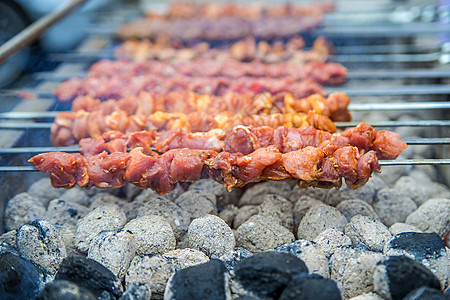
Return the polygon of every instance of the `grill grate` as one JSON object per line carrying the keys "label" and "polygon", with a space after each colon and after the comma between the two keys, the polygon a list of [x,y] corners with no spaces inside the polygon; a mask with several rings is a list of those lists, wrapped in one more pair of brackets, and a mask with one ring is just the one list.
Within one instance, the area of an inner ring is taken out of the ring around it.
{"label": "grill grate", "polygon": [[[386,113],[414,111],[423,112],[437,111],[436,116],[440,112],[450,109],[450,85],[446,84],[445,79],[450,77],[450,68],[443,63],[448,63],[448,46],[437,38],[430,41],[427,36],[434,35],[450,34],[450,27],[441,25],[437,22],[420,22],[416,20],[408,24],[388,24],[386,20],[392,19],[391,10],[382,10],[378,12],[386,24],[366,24],[362,26],[358,23],[365,12],[346,14],[338,11],[325,20],[325,26],[316,32],[310,33],[311,37],[322,34],[336,43],[336,55],[331,59],[349,66],[348,85],[326,88],[327,92],[346,92],[353,100],[348,109],[353,112],[382,111]],[[33,82],[28,85],[35,87],[23,89],[19,87],[7,90],[0,90],[0,98],[14,98],[16,102],[20,96],[27,95],[38,99],[29,101],[31,109],[25,103],[20,107],[34,111],[17,110],[0,113],[0,130],[5,131],[17,130],[31,132],[42,130],[47,133],[51,126],[49,120],[55,117],[57,111],[45,111],[55,105],[51,89],[60,82],[72,77],[83,76],[91,63],[100,59],[112,58],[115,44],[113,34],[117,25],[125,20],[138,15],[136,10],[124,9],[122,14],[116,10],[113,19],[108,11],[98,16],[99,20],[108,19],[88,29],[89,38],[76,52],[51,54],[49,59],[60,62],[60,67],[53,72],[37,73],[32,76]],[[367,123],[375,127],[384,127],[395,128],[400,127],[433,128],[441,129],[439,136],[432,138],[403,138],[410,145],[449,145],[450,138],[445,137],[450,121],[445,119],[445,112],[443,117],[411,121],[394,121],[380,120]],[[76,152],[78,147],[37,147],[17,144],[17,136],[13,143],[0,148],[0,154],[8,156],[61,150],[68,152]],[[450,159],[443,158],[421,159],[387,161],[380,161],[382,166],[414,165],[450,165]],[[28,172],[35,171],[34,166],[24,165],[0,165],[0,172]],[[369,103],[373,96],[390,96],[399,97],[403,102]],[[337,122],[336,126],[342,128],[354,126],[360,122]],[[420,102],[411,101],[410,97],[420,97]],[[339,22],[339,18],[345,15],[345,25]],[[33,108],[33,101],[44,105]],[[392,84],[391,79],[400,80],[400,84]],[[376,81],[377,85],[370,85],[371,80]],[[45,121],[36,122],[41,119]]]}

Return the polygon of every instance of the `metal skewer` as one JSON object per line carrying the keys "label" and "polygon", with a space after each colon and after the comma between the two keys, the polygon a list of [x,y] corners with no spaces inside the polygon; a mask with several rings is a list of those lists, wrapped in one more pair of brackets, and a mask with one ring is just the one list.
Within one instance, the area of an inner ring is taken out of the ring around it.
{"label": "metal skewer", "polygon": [[[347,107],[351,111],[374,111],[405,110],[444,109],[450,109],[450,102],[441,101],[439,102],[408,102],[386,103],[352,103]],[[0,119],[27,119],[50,118],[54,118],[60,111],[27,112],[18,112],[15,111],[11,112],[6,112],[0,113]]]}
{"label": "metal skewer", "polygon": [[[54,147],[48,146],[50,147],[24,147],[4,148],[0,148],[0,154],[29,154],[49,152],[56,152],[58,151],[70,153],[74,153],[79,152],[80,148],[78,146],[62,147]],[[401,139],[409,145],[450,145],[450,138],[404,138],[406,139]]]}
{"label": "metal skewer", "polygon": [[[450,120],[418,120],[416,121],[383,121],[375,122],[368,124],[374,127],[450,127]],[[0,129],[16,130],[39,129],[50,129],[54,123],[22,123],[20,122],[8,123],[0,123]],[[341,128],[346,128],[356,126],[362,122],[335,122],[336,127]]]}
{"label": "metal skewer", "polygon": [[[450,165],[450,159],[413,159],[407,160],[397,159],[399,160],[385,161],[379,161],[380,166],[393,166],[414,165]],[[31,166],[0,166],[0,172],[39,172],[35,167],[30,165]]]}

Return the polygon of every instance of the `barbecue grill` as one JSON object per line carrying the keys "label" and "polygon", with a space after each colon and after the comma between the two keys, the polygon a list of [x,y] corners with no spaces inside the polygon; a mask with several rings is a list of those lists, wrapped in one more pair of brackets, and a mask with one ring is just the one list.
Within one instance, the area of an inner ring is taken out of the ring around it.
{"label": "barbecue grill", "polygon": [[[411,4],[401,5],[394,1],[370,2],[338,1],[336,11],[327,15],[321,28],[304,34],[305,40],[309,42],[321,35],[326,36],[335,46],[335,55],[330,60],[341,63],[349,69],[348,82],[341,86],[326,88],[327,92],[346,92],[352,99],[349,109],[353,113],[355,122],[336,122],[339,128],[354,126],[362,120],[377,128],[401,129],[408,128],[409,135],[401,136],[412,148],[418,145],[433,145],[434,155],[423,159],[402,159],[380,162],[383,168],[417,165],[429,165],[439,167],[443,182],[448,186],[450,177],[449,158],[447,152],[449,142],[450,76],[450,35],[449,16],[450,6],[440,5]],[[72,52],[48,54],[47,60],[59,63],[53,71],[26,74],[23,79],[0,91],[1,102],[0,125],[1,185],[4,191],[0,202],[3,208],[6,200],[24,190],[34,181],[42,176],[26,161],[30,156],[42,152],[59,150],[69,152],[77,152],[77,147],[53,148],[48,138],[52,120],[58,111],[70,109],[67,105],[56,102],[52,93],[57,84],[71,77],[84,76],[89,66],[100,59],[113,58],[113,51],[117,43],[112,36],[118,26],[125,21],[138,17],[141,11],[128,4],[117,3],[107,10],[99,11],[95,24],[90,25],[84,42]],[[401,118],[408,113],[416,118],[412,120]],[[415,130],[426,133],[419,137],[414,134]],[[370,119],[375,115],[382,116],[377,119]]]}

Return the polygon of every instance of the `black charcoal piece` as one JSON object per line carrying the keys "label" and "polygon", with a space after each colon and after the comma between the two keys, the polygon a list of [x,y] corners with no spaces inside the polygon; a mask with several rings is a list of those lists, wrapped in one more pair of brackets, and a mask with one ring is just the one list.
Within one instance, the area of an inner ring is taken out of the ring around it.
{"label": "black charcoal piece", "polygon": [[226,254],[224,255],[219,258],[224,264],[226,268],[230,271],[232,270],[237,263],[254,255],[249,251],[243,248],[235,248],[232,253]]}
{"label": "black charcoal piece", "polygon": [[177,271],[169,281],[166,288],[164,299],[181,299],[206,299],[213,300],[217,299],[223,300],[227,298],[225,294],[229,294],[228,288],[226,284],[228,281],[226,278],[227,270],[222,262],[218,260],[211,260],[209,262],[187,268]]}
{"label": "black charcoal piece", "polygon": [[435,233],[406,232],[396,235],[388,244],[388,249],[404,250],[406,252],[414,256],[416,260],[420,260],[434,258],[438,258],[446,254],[444,241]]}
{"label": "black charcoal piece", "polygon": [[450,295],[446,295],[440,291],[438,290],[427,287],[422,287],[420,288],[415,290],[409,293],[403,300],[450,300]]}
{"label": "black charcoal piece", "polygon": [[342,298],[339,290],[335,281],[321,276],[316,274],[309,275],[305,273],[298,275],[293,277],[287,286],[283,291],[281,295],[280,300],[323,300],[341,300]]}
{"label": "black charcoal piece", "polygon": [[5,252],[0,255],[0,299],[5,300],[22,300],[34,299],[38,296],[46,281],[49,280],[49,273],[37,266],[30,261],[21,257],[8,252]]}
{"label": "black charcoal piece", "polygon": [[37,300],[82,300],[80,299],[87,300],[97,300],[93,293],[86,289],[75,284],[75,283],[63,280],[56,280],[47,284],[42,291]]}
{"label": "black charcoal piece", "polygon": [[74,283],[89,290],[97,297],[101,297],[103,292],[109,293],[112,298],[121,296],[123,292],[121,283],[117,277],[108,269],[99,263],[91,259],[80,256],[72,256],[63,260],[55,277],[56,280],[66,280]]}
{"label": "black charcoal piece", "polygon": [[293,276],[303,273],[308,273],[308,270],[304,262],[292,254],[281,252],[270,251],[257,254],[238,263],[234,268],[234,273],[238,282],[245,288],[261,296],[278,297],[289,282]]}
{"label": "black charcoal piece", "polygon": [[392,298],[393,300],[402,299],[410,292],[415,289],[422,287],[430,287],[436,289],[440,289],[440,284],[438,279],[432,272],[419,262],[405,256],[390,256],[378,262],[374,275],[374,282],[376,292],[388,298]]}

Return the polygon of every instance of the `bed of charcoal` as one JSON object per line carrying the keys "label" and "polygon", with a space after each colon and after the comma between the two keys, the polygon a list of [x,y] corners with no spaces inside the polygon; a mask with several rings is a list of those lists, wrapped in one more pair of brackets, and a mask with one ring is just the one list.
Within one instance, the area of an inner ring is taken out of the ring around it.
{"label": "bed of charcoal", "polygon": [[[4,217],[6,232],[0,238],[0,273],[1,299],[182,299],[449,299],[449,251],[444,242],[450,228],[450,190],[439,182],[439,174],[433,166],[405,167],[386,167],[361,188],[354,190],[345,187],[339,190],[301,189],[291,182],[264,182],[229,192],[217,182],[206,180],[180,186],[169,194],[159,195],[150,190],[142,191],[130,185],[118,190],[53,189],[47,177],[32,183],[27,192],[18,194],[8,202]],[[418,157],[430,151],[430,146],[410,148],[403,156]]]}

